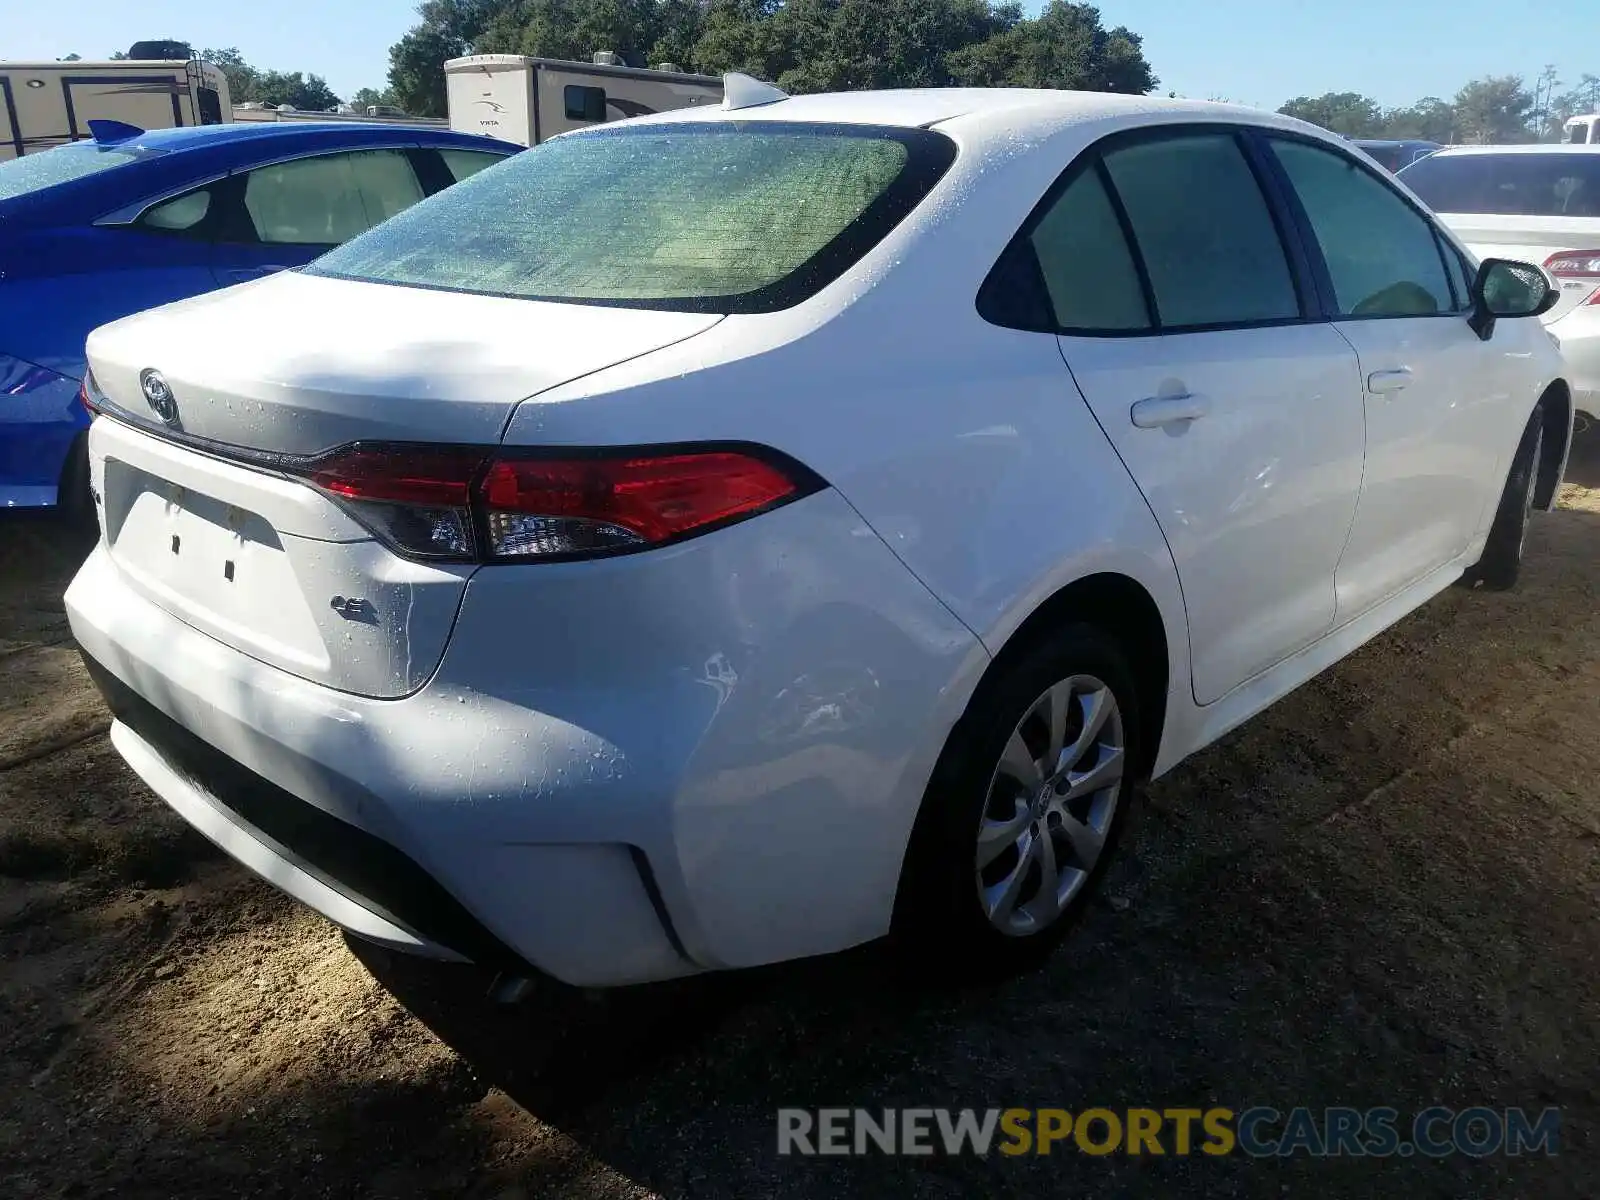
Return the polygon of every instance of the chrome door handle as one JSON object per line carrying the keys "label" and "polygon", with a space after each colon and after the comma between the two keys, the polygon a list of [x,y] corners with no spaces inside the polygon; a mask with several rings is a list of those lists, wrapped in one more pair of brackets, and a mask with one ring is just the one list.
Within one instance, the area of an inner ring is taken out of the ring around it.
{"label": "chrome door handle", "polygon": [[1411,382],[1412,374],[1410,368],[1402,368],[1373,372],[1368,377],[1367,383],[1369,392],[1376,395],[1389,394],[1402,390]]}
{"label": "chrome door handle", "polygon": [[1150,429],[1195,420],[1206,415],[1210,410],[1210,404],[1204,397],[1186,393],[1174,396],[1161,396],[1144,399],[1133,404],[1130,414],[1132,422],[1137,428]]}

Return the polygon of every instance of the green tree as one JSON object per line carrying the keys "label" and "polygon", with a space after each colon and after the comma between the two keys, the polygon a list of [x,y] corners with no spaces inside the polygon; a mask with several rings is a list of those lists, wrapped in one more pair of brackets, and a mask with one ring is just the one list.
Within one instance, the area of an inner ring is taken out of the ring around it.
{"label": "green tree", "polygon": [[1572,116],[1586,115],[1600,111],[1600,77],[1585,72],[1580,78],[1580,82],[1568,91],[1554,95],[1548,102],[1548,111],[1543,132],[1545,137],[1555,140],[1563,138],[1565,121]]}
{"label": "green tree", "polygon": [[1152,90],[1160,83],[1144,57],[1140,36],[1121,26],[1108,30],[1103,27],[1099,11],[1091,5],[1051,0],[1036,19],[1022,21],[1016,5],[995,11],[1003,27],[983,43],[958,49],[950,55],[956,81],[969,85],[1058,88],[1143,94]]}
{"label": "green tree", "polygon": [[1385,114],[1376,101],[1359,93],[1346,92],[1342,93],[1327,93],[1318,97],[1301,96],[1291,100],[1280,108],[1279,112],[1317,125],[1332,132],[1351,137],[1368,137],[1381,136],[1385,131]]}
{"label": "green tree", "polygon": [[391,90],[408,113],[421,116],[444,116],[447,112],[444,61],[467,53],[468,45],[464,40],[445,31],[423,24],[408,32],[390,50],[389,84]]}
{"label": "green tree", "polygon": [[247,62],[237,47],[203,49],[198,57],[219,67],[226,78],[232,103],[260,102],[275,105],[288,104],[295,108],[310,111],[325,111],[338,105],[339,98],[319,75],[258,69]]}
{"label": "green tree", "polygon": [[272,105],[289,105],[296,109],[319,112],[335,108],[341,101],[320,75],[268,70],[260,73],[258,78],[256,99]]}
{"label": "green tree", "polygon": [[1458,133],[1463,141],[1481,144],[1526,142],[1535,140],[1537,135],[1528,125],[1534,101],[1520,76],[1509,75],[1472,80],[1458,92],[1454,102]]}
{"label": "green tree", "polygon": [[782,6],[773,0],[708,0],[703,5],[691,59],[696,70],[712,74],[737,71],[773,80],[792,63],[792,49],[774,27],[774,18]]}
{"label": "green tree", "polygon": [[1454,140],[1456,117],[1454,106],[1438,97],[1426,97],[1408,107],[1391,110],[1385,118],[1383,136],[1400,139],[1418,139],[1447,144]]}
{"label": "green tree", "polygon": [[985,40],[997,31],[994,12],[985,0],[792,0],[771,17],[776,46],[784,61],[770,65],[784,67],[775,75],[778,85],[794,93],[893,87],[940,87],[955,82],[949,57],[962,47]]}
{"label": "green tree", "polygon": [[1124,28],[1105,29],[1094,6],[1053,0],[1036,19],[1024,20],[1021,5],[980,0],[427,0],[418,12],[422,20],[391,49],[390,86],[408,110],[437,116],[445,111],[443,62],[466,53],[518,53],[584,61],[596,50],[613,50],[634,66],[671,61],[709,74],[737,70],[775,81],[790,91],[972,83],[1089,88],[1143,93],[1156,85],[1138,37]]}
{"label": "green tree", "polygon": [[200,58],[219,67],[227,80],[231,103],[242,103],[259,100],[259,72],[245,61],[240,51],[235,47],[221,48],[208,48],[201,51]]}
{"label": "green tree", "polygon": [[359,110],[364,111],[367,106],[399,106],[398,100],[391,89],[387,88],[380,90],[369,87],[364,87],[356,91],[350,98],[349,103]]}

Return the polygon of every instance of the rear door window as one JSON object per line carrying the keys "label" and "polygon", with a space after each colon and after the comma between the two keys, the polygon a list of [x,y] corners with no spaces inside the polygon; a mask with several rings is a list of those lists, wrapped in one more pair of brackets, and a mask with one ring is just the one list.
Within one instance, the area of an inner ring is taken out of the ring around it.
{"label": "rear door window", "polygon": [[438,152],[454,182],[459,182],[482,170],[503,160],[507,155],[479,151],[440,147]]}
{"label": "rear door window", "polygon": [[1135,261],[1098,168],[1082,171],[1033,229],[1029,239],[1059,330],[1126,331],[1150,328],[1151,320]]}
{"label": "rear door window", "polygon": [[342,153],[297,159],[258,168],[245,177],[243,201],[250,231],[261,244],[334,246],[349,240],[421,200],[424,192],[405,152],[399,149]]}
{"label": "rear door window", "polygon": [[1301,203],[1325,260],[1340,316],[1357,317],[1425,316],[1457,311],[1438,239],[1432,225],[1393,189],[1349,155],[1324,147],[1273,137],[1269,141]]}
{"label": "rear door window", "polygon": [[1266,199],[1237,139],[1228,133],[1173,136],[1112,150],[1103,156],[1108,177],[1127,215],[1136,248],[1148,278],[1158,322],[1163,330],[1263,323],[1298,319],[1302,312],[1290,267]]}
{"label": "rear door window", "polygon": [[1551,152],[1433,154],[1407,167],[1399,176],[1435,213],[1600,218],[1600,154],[1556,150]]}

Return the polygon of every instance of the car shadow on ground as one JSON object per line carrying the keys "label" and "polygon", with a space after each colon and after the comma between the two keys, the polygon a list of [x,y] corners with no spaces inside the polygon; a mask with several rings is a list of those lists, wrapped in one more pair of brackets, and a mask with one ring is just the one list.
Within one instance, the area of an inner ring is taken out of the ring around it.
{"label": "car shadow on ground", "polygon": [[1600,488],[1600,423],[1579,413],[1575,418],[1575,433],[1565,474],[1565,482],[1587,489]]}

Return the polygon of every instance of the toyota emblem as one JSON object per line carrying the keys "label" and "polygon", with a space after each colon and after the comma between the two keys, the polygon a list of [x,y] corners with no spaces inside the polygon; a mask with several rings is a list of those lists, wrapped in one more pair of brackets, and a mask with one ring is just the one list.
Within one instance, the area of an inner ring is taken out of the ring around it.
{"label": "toyota emblem", "polygon": [[152,410],[169,426],[176,426],[178,422],[178,410],[176,400],[170,387],[160,373],[152,369],[146,369],[140,373],[141,389]]}

